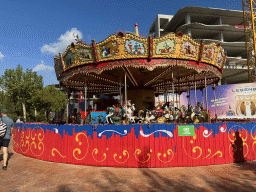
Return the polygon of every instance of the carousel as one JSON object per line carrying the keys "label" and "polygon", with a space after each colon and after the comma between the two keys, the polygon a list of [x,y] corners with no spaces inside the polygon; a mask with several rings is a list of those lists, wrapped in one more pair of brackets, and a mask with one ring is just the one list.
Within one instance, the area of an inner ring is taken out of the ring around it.
{"label": "carousel", "polygon": [[[131,33],[112,35],[97,44],[93,39],[91,44],[86,44],[77,37],[75,42],[68,46],[65,52],[53,58],[57,77],[61,85],[72,91],[82,91],[84,96],[85,104],[89,94],[112,93],[119,95],[119,101],[115,104],[105,103],[106,108],[99,111],[93,111],[85,106],[82,111],[87,118],[84,125],[76,124],[59,125],[55,124],[42,125],[16,123],[13,139],[13,148],[17,153],[41,160],[74,164],[95,166],[118,167],[159,167],[196,166],[231,163],[256,159],[255,145],[256,141],[256,124],[252,122],[245,124],[233,122],[225,123],[209,123],[209,115],[207,93],[207,87],[212,86],[214,91],[221,77],[226,55],[222,47],[218,44],[204,45],[203,41],[199,44],[186,35],[170,33],[160,38],[154,38],[150,35],[146,38],[139,37],[138,27],[136,23],[135,28],[135,34]],[[163,105],[155,106],[155,97],[165,94],[165,101]],[[188,105],[184,106],[180,101],[180,94],[187,92]],[[195,106],[191,105],[190,98],[192,90],[195,95]],[[197,101],[196,91],[201,91],[203,100]],[[167,97],[169,93],[173,94],[171,99]]]}
{"label": "carousel", "polygon": [[[162,123],[175,121],[180,123],[203,122],[209,122],[208,113],[207,90],[208,85],[216,85],[220,80],[226,55],[220,45],[211,44],[209,45],[199,44],[194,41],[187,35],[170,33],[163,37],[159,38],[154,38],[151,36],[144,38],[140,37],[138,31],[138,26],[136,23],[135,28],[135,34],[129,33],[124,34],[120,32],[116,35],[112,35],[100,43],[95,43],[95,40],[89,45],[80,40],[78,36],[76,38],[77,43],[72,43],[66,50],[63,55],[59,52],[59,57],[54,58],[56,74],[61,86],[65,87],[70,91],[83,91],[85,103],[89,94],[106,93],[114,93],[119,94],[120,99],[117,105],[102,109],[104,114],[97,114],[106,119],[107,123],[121,124],[123,122],[127,124],[141,122],[157,122]],[[188,92],[188,101],[190,94],[190,90],[194,90],[196,96],[196,90],[201,90],[205,98],[201,102],[195,101],[196,105],[181,106],[179,96],[184,92]],[[155,97],[162,94],[166,96],[164,105],[155,107]],[[92,118],[86,118],[87,123],[91,123],[93,119],[100,119],[93,114]],[[88,115],[88,108],[85,106],[81,113]],[[167,93],[172,93],[173,97],[171,101],[167,98]]]}

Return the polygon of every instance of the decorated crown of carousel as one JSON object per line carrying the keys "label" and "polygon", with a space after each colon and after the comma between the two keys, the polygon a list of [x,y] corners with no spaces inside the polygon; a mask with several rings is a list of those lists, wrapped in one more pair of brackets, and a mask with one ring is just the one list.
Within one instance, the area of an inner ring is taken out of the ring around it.
{"label": "decorated crown of carousel", "polygon": [[117,35],[113,34],[101,42],[97,43],[93,39],[91,44],[87,44],[83,42],[77,37],[75,42],[68,46],[65,52],[54,57],[54,64],[57,78],[62,85],[78,90],[82,90],[86,83],[89,92],[113,92],[118,91],[120,84],[124,86],[124,74],[128,74],[128,86],[146,87],[150,86],[156,88],[160,92],[167,88],[171,83],[175,82],[175,92],[177,92],[179,87],[179,91],[186,91],[190,86],[190,82],[197,82],[198,88],[203,87],[205,83],[205,78],[208,84],[213,84],[218,82],[220,78],[226,58],[226,54],[220,44],[211,43],[205,46],[203,41],[199,44],[188,36],[181,33],[169,33],[162,37],[158,38],[154,38],[150,34],[148,38],[140,37],[138,31],[138,25],[135,23],[135,34],[119,32]]}

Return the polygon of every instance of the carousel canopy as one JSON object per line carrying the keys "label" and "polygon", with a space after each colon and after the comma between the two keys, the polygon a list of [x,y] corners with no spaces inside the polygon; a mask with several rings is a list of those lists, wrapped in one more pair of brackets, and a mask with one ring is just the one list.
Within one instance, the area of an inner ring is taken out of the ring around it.
{"label": "carousel canopy", "polygon": [[170,33],[160,38],[154,38],[151,36],[144,38],[138,36],[130,33],[120,33],[117,35],[112,35],[100,43],[96,43],[93,39],[91,46],[80,41],[70,44],[64,53],[54,57],[54,64],[57,77],[61,85],[72,89],[83,90],[86,85],[91,93],[119,92],[120,86],[124,86],[125,80],[125,72],[127,75],[127,82],[128,88],[154,88],[157,92],[162,93],[168,90],[178,92],[183,92],[194,88],[196,83],[196,89],[203,89],[205,85],[205,78],[207,85],[217,83],[221,77],[223,66],[225,62],[226,54],[221,46],[213,43],[208,45],[200,44],[194,41],[187,35]]}

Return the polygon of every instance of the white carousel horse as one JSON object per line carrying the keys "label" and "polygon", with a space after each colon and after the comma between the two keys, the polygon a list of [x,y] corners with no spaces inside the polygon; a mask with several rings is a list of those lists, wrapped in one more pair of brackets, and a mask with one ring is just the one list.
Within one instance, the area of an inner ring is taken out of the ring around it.
{"label": "white carousel horse", "polygon": [[127,119],[131,122],[129,123],[133,123],[131,124],[135,123],[135,116],[134,118],[133,113],[135,110],[135,105],[133,104],[127,107]]}
{"label": "white carousel horse", "polygon": [[146,112],[146,116],[145,119],[147,122],[151,122],[151,121],[155,120],[155,116],[150,112]]}
{"label": "white carousel horse", "polygon": [[108,107],[107,110],[107,116],[106,117],[107,123],[112,124],[113,124],[112,116],[113,117],[114,117],[116,113],[116,109],[113,107]]}
{"label": "white carousel horse", "polygon": [[171,111],[166,111],[168,112],[165,112],[164,116],[167,120],[168,121],[173,121],[174,119],[173,114],[172,116]]}

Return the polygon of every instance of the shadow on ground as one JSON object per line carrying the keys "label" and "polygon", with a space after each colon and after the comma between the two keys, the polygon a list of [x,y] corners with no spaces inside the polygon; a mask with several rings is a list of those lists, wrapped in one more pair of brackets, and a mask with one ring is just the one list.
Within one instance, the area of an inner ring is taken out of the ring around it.
{"label": "shadow on ground", "polygon": [[57,192],[72,192],[72,190],[70,186],[66,185],[59,185],[57,189]]}
{"label": "shadow on ground", "polygon": [[204,178],[208,185],[215,189],[219,189],[221,191],[256,191],[256,182],[255,184],[256,176],[256,162],[254,161],[244,161],[246,162],[242,162],[224,165],[222,171],[215,172],[214,177],[213,175],[209,177]]}

